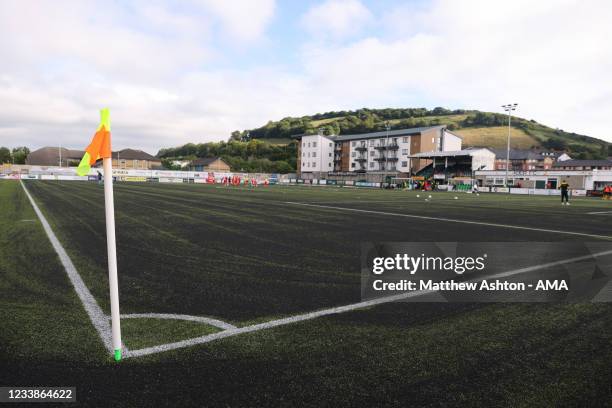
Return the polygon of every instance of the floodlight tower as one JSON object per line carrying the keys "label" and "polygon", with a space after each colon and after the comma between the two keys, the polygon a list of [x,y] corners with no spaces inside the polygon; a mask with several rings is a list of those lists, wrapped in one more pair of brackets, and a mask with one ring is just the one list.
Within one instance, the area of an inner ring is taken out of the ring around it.
{"label": "floodlight tower", "polygon": [[502,107],[508,114],[508,130],[507,145],[506,168],[504,183],[504,187],[508,187],[508,176],[510,160],[510,153],[511,121],[512,111],[516,110],[518,103],[514,103],[512,104],[502,105]]}

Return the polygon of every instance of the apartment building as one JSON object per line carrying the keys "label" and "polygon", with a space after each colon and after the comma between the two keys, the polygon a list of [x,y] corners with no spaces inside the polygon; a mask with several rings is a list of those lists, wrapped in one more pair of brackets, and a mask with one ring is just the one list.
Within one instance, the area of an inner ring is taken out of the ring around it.
{"label": "apartment building", "polygon": [[367,174],[390,175],[407,174],[414,174],[431,162],[430,160],[410,158],[413,154],[423,152],[446,151],[461,150],[462,138],[447,130],[445,126],[425,127],[336,136],[310,135],[295,136],[300,139],[298,151],[298,174],[303,178],[323,178],[332,177],[339,174],[345,175],[350,174],[357,176]]}

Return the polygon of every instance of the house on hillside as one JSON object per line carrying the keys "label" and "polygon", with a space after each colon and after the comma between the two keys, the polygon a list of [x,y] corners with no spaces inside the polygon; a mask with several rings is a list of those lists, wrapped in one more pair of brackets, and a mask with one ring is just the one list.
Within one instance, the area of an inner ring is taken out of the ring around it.
{"label": "house on hillside", "polygon": [[221,158],[219,156],[214,158],[199,158],[191,162],[191,166],[193,171],[230,172],[230,165]]}

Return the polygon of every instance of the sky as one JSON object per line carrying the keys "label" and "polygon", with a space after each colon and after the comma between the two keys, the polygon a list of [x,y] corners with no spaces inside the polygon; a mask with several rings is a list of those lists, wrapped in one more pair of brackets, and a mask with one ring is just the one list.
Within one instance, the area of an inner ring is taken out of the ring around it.
{"label": "sky", "polygon": [[552,127],[597,137],[612,142],[612,45],[612,5],[606,0],[510,0],[420,0],[406,1],[326,0],[316,1],[234,0],[128,1],[0,0],[0,146],[27,146],[33,149],[45,146],[86,147],[99,122],[99,108],[110,107],[114,149],[137,148],[155,154],[160,148],[228,139],[232,131],[258,127],[272,120],[335,110],[395,107],[437,107],[503,112],[501,104],[519,103],[517,115]]}

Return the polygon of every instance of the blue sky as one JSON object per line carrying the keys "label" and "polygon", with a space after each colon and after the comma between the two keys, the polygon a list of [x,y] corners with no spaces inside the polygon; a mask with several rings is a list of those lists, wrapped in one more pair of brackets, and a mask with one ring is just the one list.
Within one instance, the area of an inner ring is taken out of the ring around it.
{"label": "blue sky", "polygon": [[328,0],[313,1],[237,0],[129,1],[61,0],[55,1],[3,0],[0,5],[0,145],[38,147],[57,144],[77,148],[85,145],[97,123],[97,110],[104,105],[112,109],[114,148],[134,147],[154,153],[160,148],[195,142],[226,140],[232,130],[261,126],[270,120],[334,110],[393,107],[444,107],[501,111],[500,104],[519,102],[519,115],[552,126],[612,141],[610,129],[612,53],[607,42],[611,35],[612,8],[604,0],[507,1],[463,0],[402,1]]}

